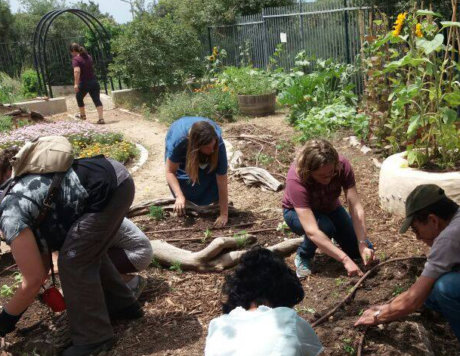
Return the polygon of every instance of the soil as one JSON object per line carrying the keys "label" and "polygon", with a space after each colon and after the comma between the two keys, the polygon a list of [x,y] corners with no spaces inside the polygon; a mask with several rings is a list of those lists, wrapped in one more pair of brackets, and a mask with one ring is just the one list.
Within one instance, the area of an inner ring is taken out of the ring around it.
{"label": "soil", "polygon": [[[209,321],[221,314],[221,289],[225,276],[232,270],[219,273],[199,273],[152,266],[140,274],[148,278],[148,284],[140,298],[146,314],[144,318],[134,321],[116,323],[114,328],[119,341],[109,355],[202,355]],[[178,247],[195,251],[201,249],[216,236],[230,236],[241,231],[247,232],[262,229],[272,230],[253,234],[257,237],[257,244],[267,246],[295,236],[288,232],[275,230],[282,219],[280,203],[283,192],[268,192],[256,187],[249,188],[230,174],[229,198],[241,213],[230,217],[229,225],[272,219],[248,226],[211,230],[211,236],[205,236],[206,229],[210,229],[216,217],[178,217],[168,214],[161,221],[143,215],[134,219],[150,239],[163,239]],[[423,260],[413,260],[387,264],[367,279],[357,291],[354,298],[315,330],[325,347],[324,355],[343,355],[356,353],[363,329],[352,327],[361,311],[369,305],[383,303],[405,290],[413,283],[423,268]],[[365,155],[357,149],[349,147],[343,139],[348,133],[342,133],[331,139],[338,151],[350,160],[355,172],[358,190],[366,215],[369,237],[374,244],[377,257],[381,260],[398,257],[423,256],[427,249],[411,232],[399,236],[398,231],[402,219],[382,211],[379,206],[378,189],[378,170],[373,163],[371,154]],[[460,355],[460,346],[443,317],[425,311],[415,313],[406,319],[379,327],[369,328],[364,339],[363,355],[427,355],[430,342],[434,355]],[[244,164],[258,165],[276,174],[276,178],[282,181],[295,154],[294,132],[284,120],[284,113],[272,116],[223,125],[225,138],[244,154]],[[121,131],[130,138],[144,145],[150,152],[148,164],[134,174],[137,190],[136,201],[170,196],[163,175],[163,149],[166,127],[154,121],[149,121],[115,109],[105,113],[108,128]],[[306,297],[296,308],[300,316],[312,322],[338,304],[357,281],[357,277],[349,278],[341,264],[318,252],[316,258],[317,273],[302,281]],[[5,338],[6,343],[0,349],[16,355],[29,354],[33,350],[55,350],[50,344],[61,340],[62,320],[36,301],[27,311],[18,325],[19,329],[29,327],[42,320],[41,324],[31,330],[17,331]],[[14,268],[0,273],[0,285],[13,283]],[[14,264],[11,256],[7,254],[0,259],[0,271]],[[256,136],[265,141],[231,138],[242,134]],[[293,255],[285,259],[293,269]],[[95,113],[89,113],[89,120],[95,120]],[[192,229],[184,231],[165,231],[185,228]],[[0,298],[2,304],[7,300]]]}

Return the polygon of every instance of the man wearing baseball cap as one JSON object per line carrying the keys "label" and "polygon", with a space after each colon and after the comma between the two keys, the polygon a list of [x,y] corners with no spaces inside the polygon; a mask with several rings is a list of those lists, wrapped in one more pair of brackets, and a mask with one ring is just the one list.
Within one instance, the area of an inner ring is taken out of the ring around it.
{"label": "man wearing baseball cap", "polygon": [[373,306],[365,311],[354,325],[375,325],[401,318],[415,311],[423,305],[440,312],[448,321],[458,340],[460,341],[460,210],[458,205],[446,196],[443,189],[434,184],[418,185],[409,195],[406,201],[406,218],[399,232],[405,233],[410,227],[415,234],[417,239],[431,247],[429,255],[422,274],[411,287],[388,304]]}

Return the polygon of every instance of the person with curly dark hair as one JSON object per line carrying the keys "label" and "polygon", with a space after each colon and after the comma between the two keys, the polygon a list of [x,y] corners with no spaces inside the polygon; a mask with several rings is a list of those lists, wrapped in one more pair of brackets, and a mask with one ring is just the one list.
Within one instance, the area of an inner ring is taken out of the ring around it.
{"label": "person with curly dark hair", "polygon": [[292,308],[304,298],[304,292],[300,282],[294,271],[287,266],[284,260],[267,249],[256,247],[243,255],[233,274],[227,276],[223,288],[223,293],[228,298],[223,304],[224,315],[212,320],[209,326],[205,350],[205,356],[228,355],[281,355],[285,356],[302,355],[317,355],[322,352],[323,348],[318,338],[308,322],[297,315],[296,311]]}

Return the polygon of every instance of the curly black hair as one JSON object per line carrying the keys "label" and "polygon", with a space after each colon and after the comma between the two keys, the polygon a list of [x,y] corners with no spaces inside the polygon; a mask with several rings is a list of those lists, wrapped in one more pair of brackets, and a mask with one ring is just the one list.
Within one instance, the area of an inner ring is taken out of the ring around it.
{"label": "curly black hair", "polygon": [[300,302],[304,297],[304,292],[300,282],[294,271],[288,267],[284,260],[269,250],[260,247],[256,247],[243,255],[239,264],[231,275],[226,276],[225,282],[223,288],[223,292],[227,297],[227,301],[222,305],[223,313],[227,314],[236,307],[240,306],[245,309],[249,309],[252,303],[259,305],[263,304],[273,308],[278,307],[292,307]]}

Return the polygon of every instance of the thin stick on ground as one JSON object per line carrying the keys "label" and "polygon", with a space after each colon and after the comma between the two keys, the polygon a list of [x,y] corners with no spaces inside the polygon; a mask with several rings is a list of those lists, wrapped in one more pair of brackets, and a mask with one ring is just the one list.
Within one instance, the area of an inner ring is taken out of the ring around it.
{"label": "thin stick on ground", "polygon": [[16,266],[17,268],[17,264],[13,264],[13,265],[7,267],[0,272],[0,276],[1,275],[6,272],[15,268]]}
{"label": "thin stick on ground", "polygon": [[[228,229],[237,227],[241,227],[259,224],[266,222],[277,220],[280,220],[280,218],[270,218],[272,219],[256,220],[256,221],[237,224],[224,226],[222,227],[215,227],[213,226],[208,229],[212,230],[217,230]],[[159,230],[148,232],[150,234],[167,233],[172,232],[172,233],[176,232],[187,231],[199,231],[202,229],[198,228],[193,227],[189,228],[169,229],[162,230]]]}
{"label": "thin stick on ground", "polygon": [[271,146],[275,146],[275,144],[271,142],[266,141],[261,139],[260,138],[242,134],[243,135],[235,136],[230,136],[225,138],[230,139],[243,139],[260,143],[264,143],[269,145]]}
{"label": "thin stick on ground", "polygon": [[409,257],[397,258],[389,260],[382,262],[375,266],[364,274],[360,279],[353,287],[348,295],[338,304],[328,312],[317,320],[311,324],[313,328],[314,327],[319,325],[336,312],[341,306],[350,301],[353,297],[357,289],[364,281],[368,277],[376,270],[386,264],[393,262],[408,260],[414,259],[423,260],[427,257],[414,256],[416,257]]}
{"label": "thin stick on ground", "polygon": [[365,327],[361,336],[360,337],[357,352],[357,356],[362,356],[362,354],[364,347],[364,342],[365,336],[369,327]]}

